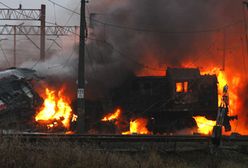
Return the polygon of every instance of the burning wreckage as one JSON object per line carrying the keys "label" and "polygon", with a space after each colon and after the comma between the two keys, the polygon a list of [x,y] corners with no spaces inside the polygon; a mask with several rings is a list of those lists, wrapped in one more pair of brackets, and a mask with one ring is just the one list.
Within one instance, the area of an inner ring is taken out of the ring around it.
{"label": "burning wreckage", "polygon": [[[102,125],[97,127],[102,127],[108,125],[107,131],[111,122],[114,128],[113,131],[123,134],[141,134],[174,133],[180,130],[194,128],[198,126],[199,130],[198,133],[209,134],[215,125],[224,126],[226,132],[231,131],[230,121],[237,118],[237,116],[229,116],[228,111],[229,101],[227,85],[224,89],[223,96],[218,94],[218,84],[217,75],[201,74],[198,68],[168,68],[166,71],[166,76],[156,76],[134,77],[124,82],[122,86],[113,91],[112,101],[113,107],[120,107],[113,113],[108,114],[103,117],[101,121]],[[217,102],[221,102],[220,106]]]}
{"label": "burning wreckage", "polygon": [[72,128],[71,124],[74,123],[75,124],[77,117],[72,111],[70,106],[70,102],[62,95],[63,90],[62,89],[56,93],[57,92],[46,87],[42,98],[39,93],[34,89],[34,85],[35,81],[43,79],[38,76],[36,71],[31,69],[23,68],[10,68],[0,72],[0,130],[10,130],[33,131],[42,131],[46,132],[51,131],[68,131]]}
{"label": "burning wreckage", "polygon": [[[199,127],[209,125],[208,129],[200,133],[208,134],[215,125],[220,127],[224,126],[225,131],[231,131],[230,120],[237,119],[237,116],[229,116],[228,113],[228,90],[227,85],[224,89],[220,104],[218,98],[218,81],[216,75],[201,75],[199,69],[195,68],[168,68],[166,71],[166,76],[157,76],[133,77],[128,79],[119,87],[112,91],[111,100],[101,105],[97,102],[86,102],[86,124],[90,133],[141,134],[173,133],[183,129]],[[72,102],[63,92],[63,88],[58,91],[47,88],[41,92],[33,86],[33,81],[41,79],[34,70],[22,68],[12,68],[0,72],[0,129],[17,129],[35,131],[54,132],[71,131],[76,125],[77,115],[73,113]],[[109,113],[104,116],[98,111],[106,111],[118,107],[114,113]],[[95,122],[97,117],[102,118],[99,122]],[[103,106],[109,107],[104,110]]]}
{"label": "burning wreckage", "polygon": [[19,127],[24,128],[32,124],[32,118],[35,114],[37,108],[41,107],[43,100],[33,88],[31,82],[33,80],[39,78],[34,70],[22,68],[11,68],[0,72],[0,125],[1,129],[15,129]]}

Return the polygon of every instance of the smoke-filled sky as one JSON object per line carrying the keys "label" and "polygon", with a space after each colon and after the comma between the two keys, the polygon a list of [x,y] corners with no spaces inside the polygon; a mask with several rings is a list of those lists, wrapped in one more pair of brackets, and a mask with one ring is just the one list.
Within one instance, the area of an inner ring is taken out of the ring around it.
{"label": "smoke-filled sky", "polygon": [[226,52],[226,61],[228,66],[231,61],[233,66],[241,63],[232,59],[240,53],[242,46],[242,39],[244,34],[243,25],[242,0],[224,0],[220,1],[212,0],[179,0],[158,0],[154,1],[148,0],[99,0],[93,1],[89,4],[88,11],[97,13],[93,19],[103,21],[105,25],[95,21],[94,27],[90,30],[92,37],[105,41],[111,44],[114,49],[110,55],[108,45],[92,43],[93,47],[97,45],[98,55],[103,54],[105,59],[110,60],[115,63],[119,61],[120,66],[129,70],[137,72],[140,69],[153,69],[157,68],[162,69],[167,66],[180,66],[186,62],[193,62],[197,66],[203,66],[210,62],[216,66],[221,68],[222,64],[224,47]]}
{"label": "smoke-filled sky", "polygon": [[[55,20],[55,15],[57,23],[62,25],[66,22],[66,18],[72,13],[61,8],[56,6],[55,8],[53,4],[47,0],[1,0],[3,3],[13,8],[18,8],[20,3],[21,5],[22,3],[23,8],[35,8],[39,9],[41,5],[42,4],[46,4],[47,10],[47,20],[50,21],[54,22]],[[80,0],[53,0],[53,1],[69,8],[73,10],[75,10],[75,8],[78,12],[80,8]],[[75,15],[71,22],[69,24],[75,25],[79,25],[79,23],[78,16]],[[4,6],[0,4],[1,7],[5,7]],[[55,13],[54,10],[55,9]]]}
{"label": "smoke-filled sky", "polygon": [[[125,52],[128,51],[131,56],[135,58],[139,57],[138,61],[142,61],[151,57],[156,57],[157,62],[161,64],[179,65],[185,59],[197,59],[200,53],[205,52],[213,52],[213,50],[208,50],[215,45],[222,45],[221,41],[216,42],[217,39],[221,40],[222,36],[223,27],[230,24],[234,24],[226,29],[227,33],[226,36],[228,39],[234,36],[228,33],[242,33],[242,21],[243,17],[242,12],[242,3],[238,0],[224,0],[220,1],[212,0],[188,0],[186,3],[185,0],[159,0],[155,1],[147,0],[102,0],[90,6],[90,9],[97,13],[104,13],[101,15],[96,15],[96,19],[104,20],[105,22],[115,24],[116,26],[110,26],[108,25],[103,29],[105,38],[119,49]],[[96,29],[99,30],[101,25],[98,24]],[[172,33],[174,32],[187,32],[185,33]],[[195,33],[193,32],[204,31],[201,33]],[[120,26],[129,28],[117,28]],[[211,31],[212,29],[216,29],[216,31]],[[173,32],[171,33],[162,33],[164,32]]]}
{"label": "smoke-filled sky", "polygon": [[[203,52],[215,52],[220,46],[220,41],[216,42],[217,39],[221,40],[221,32],[223,29],[207,32],[209,30],[221,28],[226,25],[231,24],[235,24],[227,28],[227,39],[234,36],[229,32],[237,31],[237,27],[242,28],[242,23],[238,22],[243,19],[242,10],[242,0],[224,0],[220,1],[212,0],[188,0],[186,4],[184,0],[158,0],[154,1],[148,0],[90,0],[87,5],[86,12],[87,17],[91,13],[96,13],[94,19],[108,24],[101,24],[93,21],[94,25],[94,29],[89,29],[90,36],[111,43],[112,47],[121,51],[132,57],[133,60],[129,62],[131,64],[136,61],[141,63],[150,59],[149,57],[156,57],[156,61],[162,66],[165,64],[176,65],[180,65],[183,59],[197,59],[196,56]],[[60,25],[79,25],[79,16],[52,4],[47,0],[2,0],[2,2],[13,8],[17,8],[20,2],[24,8],[39,8],[41,4],[47,4],[47,21],[56,23]],[[78,12],[80,9],[80,0],[53,0],[53,1]],[[106,55],[111,58],[108,48],[106,52],[101,54]],[[206,31],[206,33],[188,33],[187,32]],[[160,32],[186,32],[186,33],[162,33]],[[240,28],[237,33],[242,33]],[[125,28],[118,28],[118,26],[123,27]],[[213,45],[216,49],[213,50]],[[68,18],[72,15],[71,19]]]}

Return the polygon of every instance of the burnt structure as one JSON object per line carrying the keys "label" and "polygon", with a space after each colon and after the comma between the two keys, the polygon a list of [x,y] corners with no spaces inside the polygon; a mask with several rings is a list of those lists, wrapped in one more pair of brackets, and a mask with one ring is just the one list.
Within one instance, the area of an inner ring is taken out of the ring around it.
{"label": "burnt structure", "polygon": [[19,129],[21,130],[29,128],[33,121],[32,117],[34,116],[36,108],[38,108],[42,105],[43,101],[41,97],[36,93],[32,86],[31,81],[38,78],[35,71],[30,69],[22,68],[10,68],[12,69],[7,69],[0,72],[0,129]]}
{"label": "burnt structure", "polygon": [[201,75],[199,69],[195,68],[168,68],[166,71],[166,76],[155,76],[135,77],[124,82],[123,85],[113,91],[112,102],[114,107],[121,107],[128,118],[141,117],[145,117],[149,119],[148,128],[155,133],[174,132],[181,129],[193,127],[197,125],[192,117],[200,115],[204,116],[215,121],[218,109],[218,96],[217,83],[218,83],[216,75]]}

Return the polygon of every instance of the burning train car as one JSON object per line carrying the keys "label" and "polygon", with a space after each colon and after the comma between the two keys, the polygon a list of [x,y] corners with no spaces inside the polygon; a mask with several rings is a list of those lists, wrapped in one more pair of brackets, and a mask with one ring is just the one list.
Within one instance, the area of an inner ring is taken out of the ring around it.
{"label": "burning train car", "polygon": [[218,107],[218,90],[217,86],[218,82],[216,75],[201,75],[199,69],[195,68],[168,68],[166,71],[166,76],[155,76],[135,77],[124,82],[122,86],[114,90],[112,100],[114,107],[121,107],[125,116],[128,118],[137,118],[142,117],[148,119],[147,128],[154,133],[174,132],[182,129],[195,127],[196,123],[192,116],[204,116],[208,119],[215,120],[217,115]]}

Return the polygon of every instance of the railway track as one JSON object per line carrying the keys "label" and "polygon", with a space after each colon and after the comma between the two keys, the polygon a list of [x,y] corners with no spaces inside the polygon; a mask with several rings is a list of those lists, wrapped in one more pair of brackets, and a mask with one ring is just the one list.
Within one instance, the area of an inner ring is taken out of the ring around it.
{"label": "railway track", "polygon": [[[6,138],[12,138],[17,137],[21,139],[32,140],[52,140],[50,139],[57,140],[73,141],[80,142],[210,142],[211,140],[211,136],[193,135],[181,135],[175,136],[153,135],[102,135],[70,134],[71,135],[64,134],[42,133],[19,133],[17,134],[1,134],[0,136]],[[248,142],[248,136],[223,136],[221,140],[223,142]]]}
{"label": "railway track", "polygon": [[[46,140],[55,139],[71,141],[86,142],[98,142],[96,141],[105,142],[210,142],[211,140],[211,136],[193,135],[168,136],[160,135],[97,135],[75,134],[64,134],[42,133],[19,133],[17,134],[1,134],[0,137],[7,138],[12,138],[17,137],[21,139],[34,140]],[[222,142],[247,142],[248,144],[248,136],[223,136],[222,138]]]}

